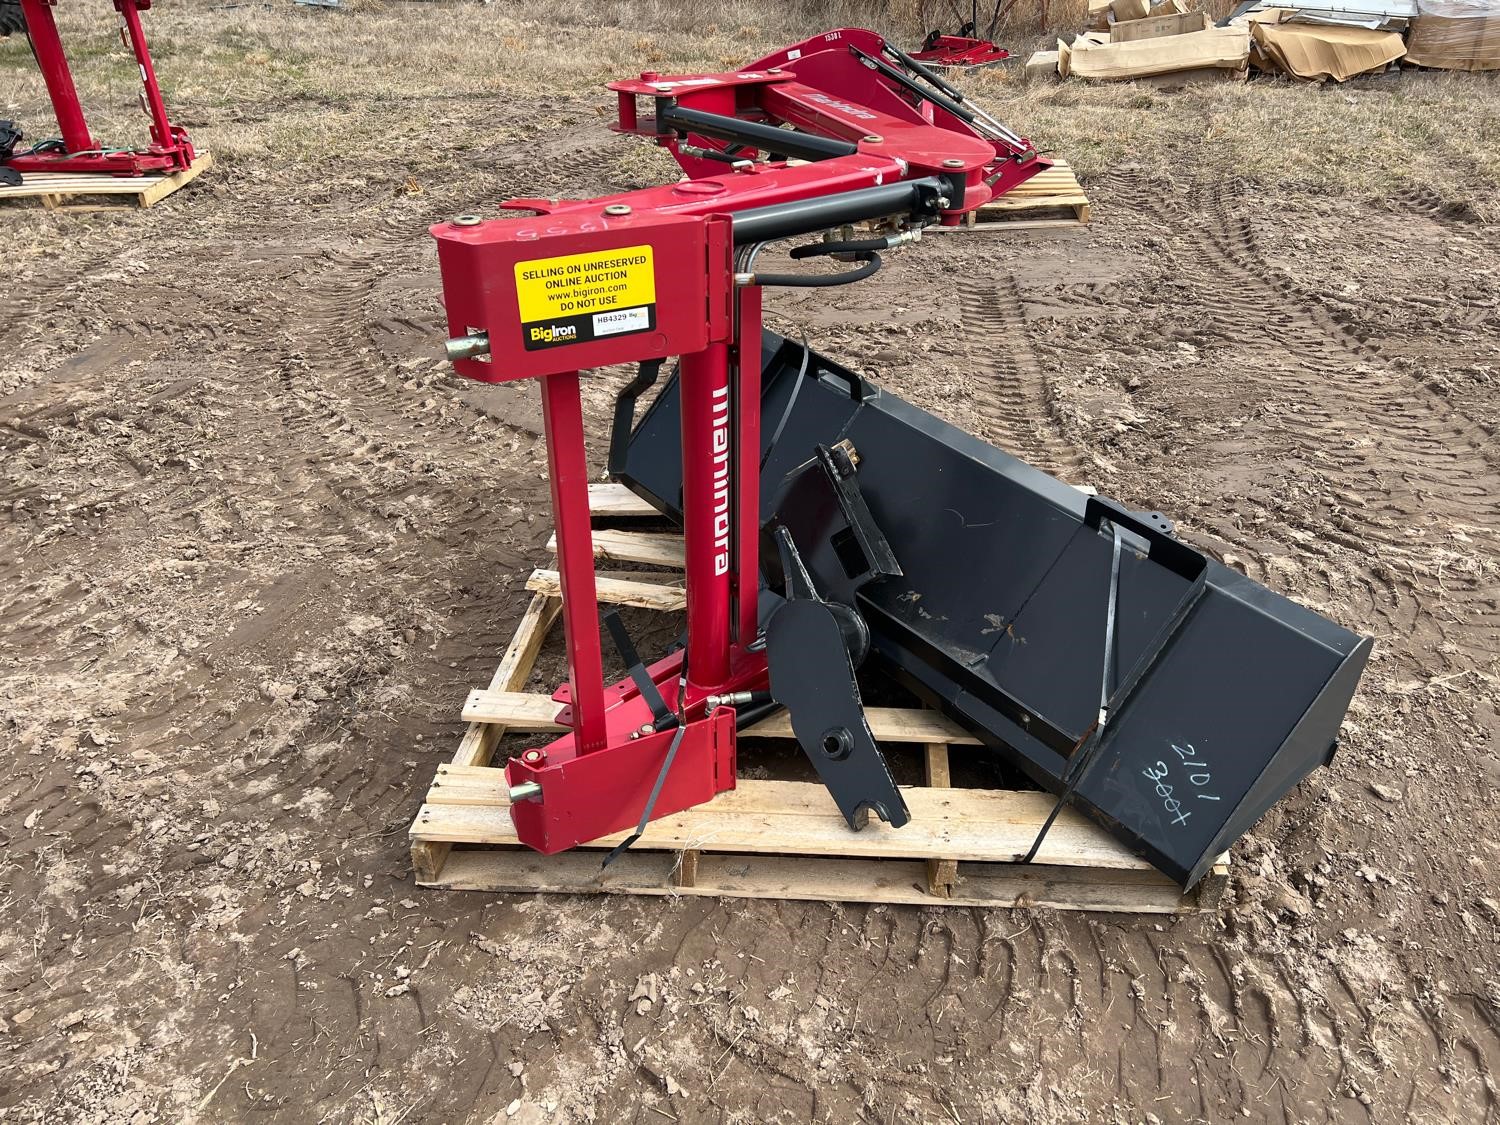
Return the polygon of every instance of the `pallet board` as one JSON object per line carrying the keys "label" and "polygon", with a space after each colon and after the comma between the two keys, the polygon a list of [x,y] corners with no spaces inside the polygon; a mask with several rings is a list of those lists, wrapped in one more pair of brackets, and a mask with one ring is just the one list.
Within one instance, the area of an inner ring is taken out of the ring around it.
{"label": "pallet board", "polygon": [[16,186],[0,186],[0,202],[37,200],[48,210],[79,211],[115,210],[124,207],[148,208],[175,192],[212,167],[212,155],[205,152],[197,155],[188,169],[174,174],[125,177],[95,174],[65,173],[28,173],[23,176],[23,183]]}
{"label": "pallet board", "polygon": [[[605,871],[600,854],[628,835],[622,832],[556,856],[543,856],[518,843],[502,768],[489,764],[504,734],[557,732],[562,705],[548,695],[523,691],[549,629],[559,613],[555,570],[542,568],[528,580],[534,597],[489,687],[469,692],[461,715],[468,725],[453,762],[439,767],[409,833],[418,885],[451,889],[515,892],[666,894],[997,907],[1030,906],[1103,911],[1181,913],[1215,907],[1227,880],[1226,859],[1189,895],[1079,813],[1063,810],[1030,865],[1020,864],[1055,802],[1044,792],[952,787],[949,753],[975,753],[980,740],[936,711],[872,706],[866,712],[873,734],[889,755],[922,754],[924,785],[902,787],[913,819],[899,830],[874,820],[861,832],[850,831],[823,786],[810,782],[745,778],[707,804],[654,820],[634,847]],[[658,531],[597,530],[596,557],[682,569],[681,539]],[[666,610],[682,608],[681,577],[667,572],[600,578],[599,600]],[[620,486],[604,484],[589,489],[596,518],[626,519],[657,514]],[[792,739],[790,720],[783,711],[742,731],[745,739]]]}
{"label": "pallet board", "polygon": [[1051,167],[968,215],[963,226],[950,228],[934,227],[934,231],[1008,230],[1085,225],[1090,222],[1090,203],[1069,164],[1058,159]]}

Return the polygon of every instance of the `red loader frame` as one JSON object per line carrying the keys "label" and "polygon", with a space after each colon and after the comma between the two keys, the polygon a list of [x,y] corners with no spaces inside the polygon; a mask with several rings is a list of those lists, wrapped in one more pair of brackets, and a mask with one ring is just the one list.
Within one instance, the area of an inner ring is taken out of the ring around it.
{"label": "red loader frame", "polygon": [[[691,178],[680,183],[583,201],[515,200],[503,206],[533,214],[492,220],[467,215],[435,226],[455,371],[481,381],[541,380],[570,681],[555,693],[570,731],[546,747],[528,751],[506,766],[518,838],[539,851],[553,853],[703,802],[735,785],[736,715],[723,697],[767,690],[768,676],[758,609],[761,289],[751,269],[759,245],[870,218],[899,216],[911,226],[949,223],[1048,166],[1025,140],[927,81],[872,32],[844,29],[817,36],[732,74],[674,76],[651,73],[609,85],[618,94],[618,130],[650,138],[672,150]],[[679,355],[687,621],[685,649],[605,687],[589,511],[580,370],[620,363],[649,363]],[[915,235],[891,235],[892,246]]]}
{"label": "red loader frame", "polygon": [[3,165],[22,173],[61,172],[134,176],[187,170],[196,155],[186,131],[169,120],[145,37],[139,12],[149,9],[152,0],[113,0],[121,19],[121,40],[132,52],[142,75],[142,105],[150,119],[150,146],[138,151],[103,149],[90,134],[52,12],[56,0],[20,0],[32,46],[45,81],[61,135],[61,146],[39,146],[13,155]]}

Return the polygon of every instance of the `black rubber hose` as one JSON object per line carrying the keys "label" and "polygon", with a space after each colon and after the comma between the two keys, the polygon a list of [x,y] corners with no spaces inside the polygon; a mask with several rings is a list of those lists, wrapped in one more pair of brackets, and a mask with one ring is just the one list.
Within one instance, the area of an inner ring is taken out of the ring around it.
{"label": "black rubber hose", "polygon": [[789,251],[789,257],[796,260],[835,254],[886,250],[891,246],[889,240],[884,237],[874,237],[866,239],[857,239],[814,243],[794,248]]}
{"label": "black rubber hose", "polygon": [[882,264],[880,254],[873,252],[866,252],[857,256],[865,262],[857,269],[836,274],[771,274],[758,272],[754,274],[754,283],[763,287],[830,287],[849,284],[866,279],[877,272]]}

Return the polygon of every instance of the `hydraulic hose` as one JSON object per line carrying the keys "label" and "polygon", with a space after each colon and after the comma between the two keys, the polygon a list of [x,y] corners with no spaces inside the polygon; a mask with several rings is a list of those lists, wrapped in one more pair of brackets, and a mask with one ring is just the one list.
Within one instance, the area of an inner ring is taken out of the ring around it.
{"label": "hydraulic hose", "polygon": [[891,248],[891,240],[884,236],[836,241],[819,242],[793,248],[789,252],[789,257],[795,260],[845,253],[854,253],[885,250]]}
{"label": "hydraulic hose", "polygon": [[764,287],[807,287],[811,288],[840,286],[864,280],[877,272],[883,264],[880,255],[872,250],[856,254],[856,259],[865,263],[856,269],[836,274],[801,274],[757,273],[753,275],[754,284]]}

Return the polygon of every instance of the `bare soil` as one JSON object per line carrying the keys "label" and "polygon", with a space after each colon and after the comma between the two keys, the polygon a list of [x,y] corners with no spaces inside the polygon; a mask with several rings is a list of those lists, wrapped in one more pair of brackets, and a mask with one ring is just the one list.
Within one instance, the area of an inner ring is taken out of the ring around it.
{"label": "bare soil", "polygon": [[[1333,137],[1420,115],[1428,137],[1500,106],[1494,81],[1405,74],[1391,86],[1329,91],[1271,83],[1170,95],[994,90],[1005,117],[1073,115],[1046,143],[1077,139],[1096,220],[1086,229],[929,237],[864,285],[817,296],[771,293],[773,320],[942,416],[1071,481],[1174,516],[1191,541],[1379,642],[1333,766],[1305,783],[1236,848],[1232,899],[1223,913],[1182,919],[741,901],[509,896],[417,891],[404,833],[437,764],[453,751],[465,691],[486,681],[525,603],[524,575],[543,560],[549,522],[535,388],[461,384],[436,359],[444,331],[429,223],[515,195],[593,194],[661,180],[667,166],[605,130],[590,64],[566,59],[555,87],[460,80],[453,98],[307,95],[319,52],[340,75],[355,65],[326,20],[390,19],[389,12],[217,14],[201,6],[163,38],[194,82],[181,94],[221,168],[156,210],[82,216],[0,211],[10,253],[0,296],[0,840],[0,1118],[9,1121],[724,1121],[1476,1122],[1500,1118],[1500,237],[1482,218],[1497,186],[1489,165],[1434,154],[1441,170],[1335,182],[1307,165],[1247,168],[1232,157],[1261,95]],[[523,33],[537,51],[547,29],[486,10],[409,5],[412,42]],[[199,72],[215,51],[261,52],[312,69],[220,90]],[[1151,120],[1128,153],[1099,158],[1131,111]],[[619,375],[588,384],[596,438]],[[40,116],[39,90],[7,73],[18,115]],[[1378,161],[1399,158],[1412,134],[1392,125]],[[366,64],[398,89],[400,64],[383,55]],[[715,28],[682,50],[723,53]],[[745,28],[743,58],[774,32]]]}

